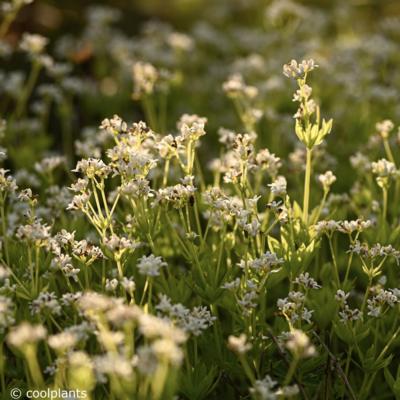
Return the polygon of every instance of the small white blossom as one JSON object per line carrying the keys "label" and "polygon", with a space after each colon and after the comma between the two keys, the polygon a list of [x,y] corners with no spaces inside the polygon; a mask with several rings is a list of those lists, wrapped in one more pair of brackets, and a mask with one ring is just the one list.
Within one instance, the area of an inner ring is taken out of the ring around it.
{"label": "small white blossom", "polygon": [[314,346],[310,341],[309,337],[301,330],[293,329],[291,332],[286,344],[287,349],[294,353],[298,357],[303,358],[307,358],[316,355],[316,350]]}
{"label": "small white blossom", "polygon": [[251,344],[247,342],[247,337],[245,334],[241,334],[241,335],[237,337],[237,336],[230,335],[228,339],[228,347],[234,352],[242,355],[243,354],[247,353],[252,347],[252,345]]}
{"label": "small white blossom", "polygon": [[28,322],[24,321],[16,327],[11,330],[7,336],[7,340],[10,345],[19,348],[29,345],[35,344],[39,341],[45,338],[47,332],[45,328],[41,325],[32,325]]}
{"label": "small white blossom", "polygon": [[139,271],[140,274],[152,277],[160,275],[160,271],[162,267],[166,267],[167,263],[163,261],[161,257],[157,257],[152,254],[148,256],[142,256],[138,261],[137,267]]}

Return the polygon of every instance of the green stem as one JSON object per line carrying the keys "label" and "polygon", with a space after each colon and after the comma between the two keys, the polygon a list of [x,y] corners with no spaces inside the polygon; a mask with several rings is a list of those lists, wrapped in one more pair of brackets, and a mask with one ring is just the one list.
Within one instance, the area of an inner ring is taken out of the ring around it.
{"label": "green stem", "polygon": [[145,113],[146,119],[152,130],[157,131],[157,119],[155,114],[154,105],[152,98],[148,95],[144,95],[143,98],[143,108]]}
{"label": "green stem", "polygon": [[294,357],[291,362],[289,368],[289,369],[284,380],[284,384],[282,385],[286,386],[290,383],[295,373],[298,362],[298,358],[296,357]]}
{"label": "green stem", "polygon": [[32,92],[38,78],[41,68],[41,64],[35,60],[32,65],[32,68],[26,84],[17,103],[15,113],[15,117],[19,119],[19,118],[23,117],[26,108],[26,104]]}
{"label": "green stem", "polygon": [[383,211],[382,215],[383,221],[386,221],[387,215],[388,196],[388,192],[387,188],[383,188]]}
{"label": "green stem", "polygon": [[221,266],[223,253],[225,242],[224,240],[226,235],[226,225],[224,225],[224,226],[221,237],[219,252],[217,265],[216,272],[216,284],[218,284],[220,272],[220,268]]}
{"label": "green stem", "polygon": [[367,301],[369,294],[370,289],[372,285],[372,278],[370,277],[367,278],[369,279],[365,294],[363,300],[361,310],[362,315],[366,307]]}
{"label": "green stem", "polygon": [[36,293],[39,293],[39,272],[40,268],[39,267],[40,253],[40,249],[37,245],[35,248],[35,274],[36,272],[35,281],[36,282],[35,287]]}
{"label": "green stem", "polygon": [[161,362],[163,363],[160,363],[154,375],[154,378],[152,382],[152,397],[154,400],[158,400],[162,398],[163,393],[167,379],[168,375],[168,370],[169,370],[168,366],[165,362]]}
{"label": "green stem", "polygon": [[335,253],[332,242],[332,239],[330,235],[328,235],[328,240],[331,254],[335,272],[335,276],[338,289],[340,286],[340,279],[339,274],[337,261]]}
{"label": "green stem", "polygon": [[11,13],[7,14],[6,15],[1,25],[0,26],[0,39],[4,37],[6,35],[11,24],[17,15],[20,8],[21,7],[16,7]]}
{"label": "green stem", "polygon": [[164,169],[164,173],[163,177],[162,186],[165,187],[167,186],[169,171],[170,163],[170,159],[166,159]]}
{"label": "green stem", "polygon": [[307,153],[306,168],[305,175],[304,188],[303,209],[303,221],[307,226],[308,224],[308,215],[309,207],[310,187],[311,169],[312,149],[307,148]]}
{"label": "green stem", "polygon": [[3,242],[5,257],[8,267],[10,262],[9,255],[8,243],[7,230],[7,223],[5,213],[5,198],[1,200],[0,213],[1,221],[3,237]]}
{"label": "green stem", "polygon": [[33,381],[35,383],[36,387],[42,387],[44,386],[44,382],[40,366],[37,359],[36,352],[36,347],[32,345],[28,345],[24,353],[28,366],[29,371]]}
{"label": "green stem", "polygon": [[253,372],[245,356],[246,355],[240,354],[239,357],[241,363],[243,367],[244,371],[246,375],[249,379],[252,384],[253,386],[255,382],[254,372],[253,374]]}
{"label": "green stem", "polygon": [[390,146],[388,139],[387,138],[383,140],[383,142],[386,154],[390,162],[391,162],[396,165]]}

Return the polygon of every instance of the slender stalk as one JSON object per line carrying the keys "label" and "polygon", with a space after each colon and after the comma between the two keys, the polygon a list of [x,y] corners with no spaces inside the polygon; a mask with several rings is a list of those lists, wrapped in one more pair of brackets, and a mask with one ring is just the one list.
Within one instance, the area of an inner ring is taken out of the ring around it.
{"label": "slender stalk", "polygon": [[[355,253],[351,252],[349,257],[347,265],[346,270],[344,281],[344,284],[345,286],[348,280],[351,266],[354,254]],[[360,232],[357,232],[357,233],[354,240],[352,239],[351,235],[349,235],[350,239],[350,243],[352,244],[358,239]]]}
{"label": "slender stalk", "polygon": [[393,154],[391,150],[389,142],[387,138],[383,140],[383,142],[386,154],[390,162],[391,162],[396,165]]}
{"label": "slender stalk", "polygon": [[158,367],[154,375],[154,378],[152,382],[152,398],[155,400],[161,399],[164,390],[168,375],[168,365],[164,362],[158,366]]}
{"label": "slender stalk", "polygon": [[39,276],[40,268],[39,264],[40,258],[40,248],[37,246],[35,246],[35,274],[36,272],[35,281],[35,287],[36,293],[39,293]]}
{"label": "slender stalk", "polygon": [[226,226],[224,226],[221,237],[220,245],[219,250],[217,266],[216,271],[216,284],[218,284],[220,272],[220,270],[225,243],[224,239],[226,234]]}
{"label": "slender stalk", "polygon": [[245,373],[248,378],[253,385],[255,383],[255,379],[254,374],[246,358],[243,354],[239,354],[239,359],[241,363]]}
{"label": "slender stalk", "polygon": [[170,159],[168,159],[165,161],[164,172],[162,184],[163,187],[165,187],[167,186],[169,171],[170,163]]}
{"label": "slender stalk", "polygon": [[369,278],[368,283],[364,296],[361,308],[361,313],[363,313],[365,309],[365,307],[367,303],[367,301],[369,294],[370,289],[372,285],[372,279],[369,275],[368,280]]}
{"label": "slender stalk", "polygon": [[37,359],[36,352],[36,347],[32,345],[28,345],[24,353],[28,366],[29,371],[33,381],[35,383],[36,387],[42,387],[44,386],[44,382],[40,366]]}
{"label": "slender stalk", "polygon": [[148,289],[149,285],[149,279],[151,278],[147,277],[145,283],[143,290],[142,296],[139,304],[142,305],[144,301],[146,293]]}
{"label": "slender stalk", "polygon": [[16,7],[13,11],[7,14],[6,15],[3,21],[0,26],[0,39],[4,37],[7,33],[9,29],[10,26],[14,20],[18,13],[20,9],[20,7]]}
{"label": "slender stalk", "polygon": [[318,222],[320,215],[326,202],[327,196],[329,192],[328,190],[325,190],[323,196],[323,197],[319,206],[316,214],[312,222],[310,223],[314,223]]}
{"label": "slender stalk", "polygon": [[328,240],[331,254],[335,272],[335,276],[338,289],[340,286],[340,279],[339,274],[337,261],[334,249],[333,247],[331,235],[328,235]]}
{"label": "slender stalk", "polygon": [[304,188],[303,209],[303,221],[307,226],[308,224],[309,201],[310,193],[310,189],[311,169],[312,149],[307,148],[307,153],[306,168],[305,175]]}
{"label": "slender stalk", "polygon": [[282,385],[286,386],[290,383],[295,373],[298,362],[298,357],[294,357],[291,362],[289,367],[288,371],[284,380],[284,384]]}
{"label": "slender stalk", "polygon": [[3,244],[6,262],[8,266],[10,261],[9,256],[8,241],[7,228],[7,224],[5,212],[5,198],[3,198],[0,205],[0,213],[2,230],[3,238]]}
{"label": "slender stalk", "polygon": [[158,130],[157,121],[156,115],[154,107],[154,104],[151,97],[147,95],[144,95],[142,101],[143,107],[147,121],[150,126],[150,128],[156,131]]}
{"label": "slender stalk", "polygon": [[383,210],[382,215],[383,221],[386,221],[387,215],[388,197],[388,192],[387,188],[384,187],[383,190]]}
{"label": "slender stalk", "polygon": [[32,65],[32,68],[26,84],[23,90],[16,106],[15,114],[14,114],[16,118],[21,118],[26,110],[26,104],[31,94],[39,76],[41,68],[41,64],[35,60]]}

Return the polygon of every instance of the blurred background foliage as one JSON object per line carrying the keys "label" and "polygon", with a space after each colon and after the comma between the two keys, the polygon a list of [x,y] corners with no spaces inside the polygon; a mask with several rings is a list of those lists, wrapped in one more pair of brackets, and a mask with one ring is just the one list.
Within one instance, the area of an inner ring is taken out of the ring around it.
{"label": "blurred background foliage", "polygon": [[[165,133],[174,131],[176,122],[182,113],[194,113],[208,117],[208,134],[200,150],[205,163],[217,154],[218,129],[222,126],[239,132],[244,130],[231,102],[224,93],[221,85],[234,73],[240,73],[246,83],[257,87],[258,94],[252,106],[262,113],[257,125],[259,147],[267,147],[286,161],[285,166],[293,180],[302,180],[302,148],[296,148],[293,115],[295,108],[290,96],[294,88],[282,75],[282,65],[293,58],[314,58],[321,67],[314,75],[311,82],[324,116],[334,118],[334,129],[328,140],[329,157],[322,147],[316,170],[330,168],[340,176],[345,176],[350,167],[349,158],[361,146],[374,147],[370,140],[376,122],[385,118],[400,121],[399,89],[400,85],[400,2],[396,0],[315,0],[311,1],[279,0],[128,0],[93,1],[73,0],[36,0],[21,11],[4,40],[15,46],[23,32],[39,33],[50,39],[49,52],[55,59],[73,65],[71,76],[77,79],[61,112],[52,112],[43,140],[34,140],[27,133],[12,136],[10,144],[18,145],[18,156],[9,155],[16,166],[28,166],[49,150],[63,152],[91,126],[94,130],[102,119],[117,113],[130,122],[145,118],[140,102],[132,100],[132,65],[139,61],[149,62],[159,69],[168,71],[171,81],[168,87],[167,111]],[[29,64],[21,54],[5,60],[0,58],[2,71],[18,70],[29,71]],[[170,39],[175,32],[187,34],[192,43],[186,48],[177,48]],[[337,182],[337,189],[349,189],[351,179]],[[49,79],[44,72],[40,77],[39,84],[47,83]],[[8,106],[3,104],[2,109],[6,114]],[[24,142],[26,150],[21,158]]]}

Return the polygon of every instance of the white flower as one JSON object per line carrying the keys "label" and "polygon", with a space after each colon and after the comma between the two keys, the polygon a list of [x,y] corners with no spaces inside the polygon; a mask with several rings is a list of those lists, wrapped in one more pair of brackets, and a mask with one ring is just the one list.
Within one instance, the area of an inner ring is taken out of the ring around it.
{"label": "white flower", "polygon": [[160,203],[161,204],[171,204],[174,208],[178,209],[183,207],[190,202],[194,201],[194,196],[197,189],[194,186],[190,185],[176,184],[178,185],[161,188],[156,192],[156,198],[153,203],[153,207]]}
{"label": "white flower", "polygon": [[348,296],[349,298],[350,293],[347,293],[340,289],[336,291],[335,298],[338,302],[342,304],[346,303]]}
{"label": "white flower", "polygon": [[357,321],[361,319],[362,319],[362,314],[360,310],[358,309],[350,309],[350,308],[345,302],[344,305],[343,309],[339,312],[340,320],[340,321],[344,323],[346,322]]}
{"label": "white flower", "polygon": [[140,274],[145,275],[152,277],[161,275],[160,274],[160,269],[167,266],[167,263],[163,261],[161,257],[157,257],[152,254],[148,256],[142,256],[138,261],[137,267],[139,271]]}
{"label": "white flower", "polygon": [[372,221],[370,220],[365,221],[361,219],[356,219],[358,220],[346,221],[348,220],[342,221],[340,223],[339,231],[345,233],[350,234],[354,232],[354,231],[361,232],[362,232],[372,226]]}
{"label": "white flower", "polygon": [[45,48],[48,43],[48,39],[40,35],[36,34],[24,33],[22,37],[22,39],[20,43],[20,48],[25,51],[31,55],[39,55],[43,52]]}
{"label": "white flower", "polygon": [[381,136],[382,138],[387,139],[389,135],[389,133],[393,130],[394,126],[393,122],[390,120],[387,119],[380,122],[376,123],[376,129]]}
{"label": "white flower", "polygon": [[105,286],[106,290],[111,292],[115,291],[118,286],[118,280],[114,278],[110,280],[107,277]]}
{"label": "white flower", "polygon": [[141,332],[145,337],[150,339],[159,338],[164,338],[172,340],[176,343],[183,343],[187,340],[187,336],[183,330],[179,328],[174,326],[168,321],[149,314],[141,314],[139,317],[139,328]]}
{"label": "white flower", "polygon": [[133,370],[130,361],[123,356],[119,354],[115,353],[107,353],[104,355],[94,357],[94,366],[97,372],[101,374],[106,374],[115,375],[122,378],[127,379],[131,377]]}
{"label": "white flower", "polygon": [[48,338],[48,342],[49,346],[56,350],[60,351],[64,351],[69,350],[73,348],[77,342],[78,339],[76,335],[72,332],[65,331],[57,334],[53,335]]}
{"label": "white flower", "polygon": [[229,336],[228,341],[228,348],[229,348],[236,353],[240,354],[244,354],[249,351],[252,347],[252,345],[251,344],[247,342],[247,337],[245,334],[241,334],[241,335],[237,337],[232,335]]}
{"label": "white flower", "polygon": [[88,159],[83,159],[78,162],[73,172],[80,172],[87,176],[86,177],[90,179],[99,178],[104,178],[108,176],[111,172],[111,168],[104,163],[101,159],[90,158]]}
{"label": "white flower", "polygon": [[306,60],[302,60],[299,64],[296,60],[292,59],[289,63],[284,65],[283,68],[283,74],[289,78],[293,78],[297,79],[300,78],[304,78],[305,75],[313,70],[318,67],[313,59]]}
{"label": "white flower", "polygon": [[327,220],[329,221],[319,221],[316,225],[315,223],[314,227],[318,235],[322,234],[326,234],[329,235],[336,231],[340,230],[340,223],[337,221],[331,220]]}
{"label": "white flower", "polygon": [[245,231],[250,235],[253,237],[254,237],[258,234],[261,227],[261,226],[260,222],[257,219],[253,219],[250,223],[244,224],[241,223],[241,221],[239,221],[239,226],[242,226]]}
{"label": "white flower", "polygon": [[11,176],[10,176],[6,174],[10,171],[0,168],[0,192],[6,191],[10,193],[11,193],[15,192],[18,188],[16,182]]}
{"label": "white flower", "polygon": [[306,273],[302,273],[295,279],[295,283],[296,283],[303,286],[305,288],[320,289],[321,287],[309,274],[307,271]]}
{"label": "white flower", "polygon": [[186,34],[181,33],[177,32],[172,32],[172,33],[168,35],[167,40],[168,44],[175,49],[179,51],[188,51],[192,50],[194,46],[194,42],[192,38]]}
{"label": "white flower", "polygon": [[167,360],[171,364],[176,366],[180,364],[183,358],[183,352],[178,346],[176,342],[170,339],[166,338],[162,338],[154,341],[151,347],[154,353],[159,359],[163,361]]}
{"label": "white flower", "polygon": [[223,83],[223,90],[228,96],[232,98],[236,98],[240,96],[250,99],[252,99],[256,97],[258,93],[258,89],[254,86],[250,86],[245,84],[242,74],[237,73],[230,76],[228,80]]}
{"label": "white flower", "polygon": [[13,302],[10,298],[0,295],[0,334],[4,333],[5,329],[14,324],[15,320],[14,315],[14,306]]}
{"label": "white flower", "polygon": [[104,243],[105,245],[110,251],[115,252],[121,252],[121,253],[127,250],[134,250],[140,245],[136,242],[135,242],[128,238],[122,236],[120,237],[115,234],[113,234],[109,237],[104,239]]}
{"label": "white flower", "polygon": [[284,386],[280,388],[276,391],[276,394],[279,396],[283,396],[284,398],[289,397],[296,396],[299,392],[299,388],[296,383],[295,385],[288,386]]}
{"label": "white flower", "polygon": [[282,165],[281,158],[277,157],[267,149],[262,149],[256,154],[255,159],[256,162],[259,167],[263,170],[267,171],[267,172],[271,177],[275,177],[277,174],[279,169]]}
{"label": "white flower", "polygon": [[61,307],[55,293],[53,292],[41,292],[36,299],[31,302],[30,307],[32,315],[38,314],[42,314],[49,313],[55,315],[59,315],[61,312]]}
{"label": "white flower", "polygon": [[350,162],[353,168],[360,170],[361,172],[365,172],[370,171],[371,167],[371,163],[369,159],[366,156],[359,152],[356,153],[356,154],[350,157]]}
{"label": "white flower", "polygon": [[135,290],[136,286],[135,282],[134,282],[133,278],[131,278],[123,277],[122,281],[120,283],[121,285],[127,293],[129,293],[132,295]]}
{"label": "white flower", "polygon": [[143,62],[136,62],[133,66],[132,70],[132,74],[134,85],[134,91],[132,95],[134,99],[140,99],[144,95],[148,95],[153,93],[154,89],[156,83],[159,78],[159,73],[155,67],[152,64]]}
{"label": "white flower", "polygon": [[381,306],[374,305],[376,304],[370,300],[368,300],[368,311],[369,309],[368,315],[376,318],[380,316],[382,311]]}
{"label": "white flower", "polygon": [[171,300],[165,295],[160,295],[160,302],[155,308],[160,312],[179,327],[189,334],[193,334],[195,336],[199,336],[202,332],[210,327],[216,318],[212,316],[209,310],[205,307],[195,307],[191,310],[188,309],[181,304],[171,304]]}
{"label": "white flower", "polygon": [[51,173],[54,169],[61,165],[65,163],[66,161],[65,157],[58,156],[55,156],[51,157],[44,158],[39,162],[35,163],[35,170],[40,173],[43,174],[47,174]]}
{"label": "white flower", "polygon": [[314,346],[310,341],[309,337],[302,331],[297,329],[293,329],[290,334],[289,338],[286,343],[286,347],[293,353],[299,357],[304,358],[312,357],[316,354],[316,350]]}
{"label": "white flower", "polygon": [[126,122],[122,120],[119,116],[115,114],[111,119],[107,118],[102,121],[100,125],[100,129],[101,129],[112,135],[124,133],[127,133],[128,129],[128,126]]}
{"label": "white flower", "polygon": [[391,162],[385,159],[381,159],[376,162],[372,162],[371,167],[372,165],[372,172],[375,174],[379,177],[391,177],[395,176],[398,172],[395,165]]}
{"label": "white flower", "polygon": [[26,240],[33,243],[38,246],[43,246],[47,245],[51,236],[50,233],[50,228],[47,224],[42,224],[40,220],[37,220],[31,224],[27,225],[23,225],[19,226],[16,235],[19,239]]}
{"label": "white flower", "polygon": [[227,282],[221,286],[221,288],[229,290],[236,290],[240,285],[240,278],[236,278],[234,281],[228,282]]}
{"label": "white flower", "polygon": [[10,345],[15,347],[20,348],[26,345],[34,344],[46,337],[46,329],[41,325],[32,325],[28,322],[24,321],[16,327],[11,330],[7,336],[7,340]]}
{"label": "white flower", "polygon": [[252,388],[250,388],[250,392],[254,397],[255,399],[262,400],[274,400],[278,399],[278,394],[277,396],[276,390],[277,382],[268,375],[261,380],[256,380]]}
{"label": "white flower", "polygon": [[287,182],[284,176],[279,176],[278,177],[272,184],[268,184],[272,193],[277,196],[285,196],[286,194],[287,186]]}
{"label": "white flower", "polygon": [[271,252],[267,251],[258,258],[253,260],[248,261],[248,267],[257,270],[270,271],[270,270],[279,266],[285,262],[282,258],[278,258],[276,254]]}
{"label": "white flower", "polygon": [[336,176],[331,172],[333,171],[328,171],[323,174],[318,175],[318,179],[322,186],[325,192],[329,191],[329,190],[332,185],[336,180]]}

